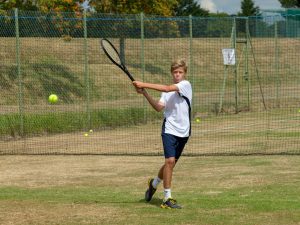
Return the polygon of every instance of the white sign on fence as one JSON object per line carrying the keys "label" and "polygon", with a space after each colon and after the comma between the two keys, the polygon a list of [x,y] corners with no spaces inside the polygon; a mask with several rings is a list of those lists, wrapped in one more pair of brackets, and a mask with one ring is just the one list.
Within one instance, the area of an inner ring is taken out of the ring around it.
{"label": "white sign on fence", "polygon": [[236,61],[235,56],[235,49],[231,49],[225,48],[227,49],[222,49],[223,58],[224,62],[224,65],[235,65]]}

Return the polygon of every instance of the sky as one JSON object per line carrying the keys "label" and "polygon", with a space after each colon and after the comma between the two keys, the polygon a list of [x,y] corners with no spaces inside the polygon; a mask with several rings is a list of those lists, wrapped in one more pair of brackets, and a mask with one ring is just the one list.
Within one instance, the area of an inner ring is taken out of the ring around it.
{"label": "sky", "polygon": [[[229,14],[235,14],[241,10],[241,0],[197,0],[200,4],[202,8],[208,9],[211,12],[225,12]],[[255,6],[258,6],[261,10],[266,9],[280,9],[281,5],[279,1],[277,0],[253,0],[255,4]]]}

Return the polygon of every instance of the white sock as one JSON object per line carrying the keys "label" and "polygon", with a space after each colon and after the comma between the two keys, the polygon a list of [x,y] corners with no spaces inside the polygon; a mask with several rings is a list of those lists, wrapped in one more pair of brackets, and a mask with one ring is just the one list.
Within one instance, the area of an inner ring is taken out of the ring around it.
{"label": "white sock", "polygon": [[154,178],[154,179],[152,183],[152,185],[156,190],[157,188],[157,187],[160,183],[162,180],[158,177]]}
{"label": "white sock", "polygon": [[165,202],[168,198],[171,198],[171,189],[164,189],[164,198]]}

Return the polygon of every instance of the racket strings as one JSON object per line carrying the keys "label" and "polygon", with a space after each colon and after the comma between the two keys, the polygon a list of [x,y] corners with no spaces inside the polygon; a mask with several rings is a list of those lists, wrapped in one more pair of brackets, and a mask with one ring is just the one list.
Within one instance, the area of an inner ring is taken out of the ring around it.
{"label": "racket strings", "polygon": [[103,41],[103,47],[107,53],[111,58],[114,62],[120,65],[122,64],[121,61],[121,60],[117,51],[113,48],[109,42]]}

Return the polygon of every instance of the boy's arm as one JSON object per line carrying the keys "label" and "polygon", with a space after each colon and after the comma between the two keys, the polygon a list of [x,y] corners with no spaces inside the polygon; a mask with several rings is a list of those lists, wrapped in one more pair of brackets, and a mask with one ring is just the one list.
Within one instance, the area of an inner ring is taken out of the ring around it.
{"label": "boy's arm", "polygon": [[146,88],[151,89],[162,92],[166,92],[179,91],[178,87],[174,84],[170,85],[164,85],[158,84],[146,83],[138,81],[134,81],[133,84],[135,87],[141,89]]}
{"label": "boy's arm", "polygon": [[151,97],[145,89],[137,89],[138,93],[140,93],[144,95],[144,96],[153,108],[158,112],[159,112],[164,109],[165,106],[159,101],[156,100]]}

